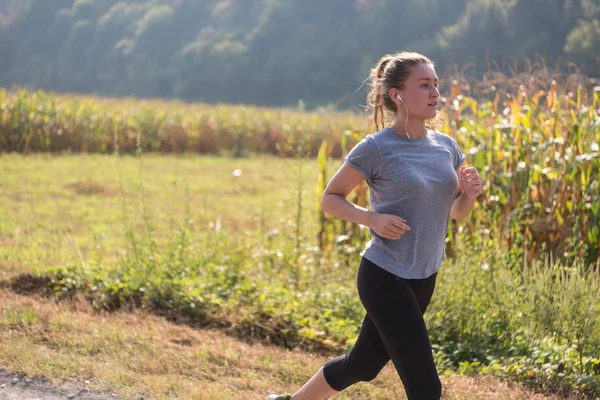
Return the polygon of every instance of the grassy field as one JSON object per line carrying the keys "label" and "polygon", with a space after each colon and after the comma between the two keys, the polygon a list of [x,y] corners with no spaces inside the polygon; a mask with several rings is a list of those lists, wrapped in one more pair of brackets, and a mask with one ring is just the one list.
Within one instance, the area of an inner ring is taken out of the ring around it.
{"label": "grassy field", "polygon": [[[0,272],[5,282],[2,307],[0,362],[14,371],[57,379],[72,377],[97,381],[100,388],[110,388],[130,397],[143,392],[152,398],[261,399],[272,390],[295,390],[328,358],[348,349],[357,334],[362,312],[354,287],[358,255],[345,246],[347,265],[337,253],[323,259],[315,251],[318,223],[316,179],[320,168],[315,160],[300,161],[263,156],[240,159],[199,156],[145,155],[141,158],[98,155],[57,156],[4,154],[0,159]],[[594,385],[600,362],[596,344],[598,305],[600,286],[597,277],[579,273],[576,262],[569,267],[578,275],[565,275],[560,286],[549,286],[553,276],[531,269],[531,284],[523,286],[510,272],[511,259],[491,242],[471,243],[459,235],[456,239],[462,252],[444,264],[440,283],[427,318],[446,387],[446,398],[467,399],[492,398],[550,398],[500,383],[494,376],[509,377],[543,390],[573,397]],[[402,388],[390,364],[373,384],[359,384],[340,395],[340,399],[371,399],[398,398]],[[549,294],[562,290],[576,300],[554,298],[550,305]],[[56,303],[57,296],[46,297],[52,289],[69,300]],[[559,382],[574,384],[579,390],[560,390]],[[40,285],[31,277],[31,273],[46,280]],[[36,294],[31,298],[17,295],[14,291]],[[302,245],[297,249],[294,235],[299,235]],[[572,339],[566,330],[582,333]],[[457,294],[450,290],[455,286],[465,289]],[[330,161],[330,169],[339,165],[339,161]],[[552,321],[566,319],[563,326]],[[107,308],[122,310],[107,314]]]}
{"label": "grassy field", "polygon": [[[306,161],[300,165],[295,160],[283,160],[270,156],[238,160],[218,157],[145,155],[141,161],[133,156],[120,158],[103,155],[58,156],[42,155],[28,157],[12,154],[2,156],[0,160],[1,209],[3,214],[0,230],[0,262],[4,276],[30,271],[33,266],[61,265],[80,262],[80,255],[91,264],[109,264],[120,256],[129,243],[125,230],[129,221],[144,233],[144,216],[151,218],[156,226],[155,233],[160,240],[167,240],[171,231],[184,222],[187,201],[189,207],[188,222],[199,231],[208,230],[210,224],[219,224],[225,232],[240,233],[276,229],[286,224],[291,217],[290,206],[295,201],[298,169],[302,170],[301,179],[312,183],[317,177],[317,166],[315,162]],[[310,186],[303,195],[311,210],[302,217],[302,225],[307,231],[315,229],[316,191]],[[234,170],[241,170],[241,176],[234,176]]]}

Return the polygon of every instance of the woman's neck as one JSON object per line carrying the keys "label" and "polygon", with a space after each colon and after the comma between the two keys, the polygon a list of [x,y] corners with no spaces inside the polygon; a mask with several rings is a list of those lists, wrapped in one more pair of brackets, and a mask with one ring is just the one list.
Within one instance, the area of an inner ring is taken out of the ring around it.
{"label": "woman's neck", "polygon": [[396,133],[404,137],[412,139],[420,139],[424,138],[427,134],[426,126],[424,121],[420,120],[409,119],[407,124],[406,120],[396,120],[391,127]]}

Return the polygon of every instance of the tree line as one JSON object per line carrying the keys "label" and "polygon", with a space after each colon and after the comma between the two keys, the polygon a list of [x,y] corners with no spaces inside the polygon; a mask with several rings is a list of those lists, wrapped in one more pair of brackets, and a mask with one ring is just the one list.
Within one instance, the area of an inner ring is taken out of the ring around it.
{"label": "tree line", "polygon": [[600,36],[600,0],[255,0],[251,1],[229,0],[0,0],[0,86],[19,85],[64,92],[68,91],[113,96],[159,97],[209,102],[248,103],[277,106],[295,104],[301,99],[309,105],[328,104],[356,94],[374,63],[384,54],[404,49],[422,52],[435,60],[439,74],[452,65],[463,66],[472,62],[474,75],[491,68],[513,68],[530,60],[541,60],[550,66],[560,63],[568,68],[574,65],[588,75],[599,76]]}

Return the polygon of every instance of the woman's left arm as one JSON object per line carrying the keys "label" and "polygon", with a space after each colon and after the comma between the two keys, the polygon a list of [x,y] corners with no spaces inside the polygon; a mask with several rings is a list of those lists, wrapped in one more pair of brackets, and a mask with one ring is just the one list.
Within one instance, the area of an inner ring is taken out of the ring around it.
{"label": "woman's left arm", "polygon": [[450,217],[458,221],[466,217],[473,207],[475,200],[483,191],[481,178],[477,172],[476,168],[463,166],[456,171],[459,183],[459,195],[453,202],[450,213]]}

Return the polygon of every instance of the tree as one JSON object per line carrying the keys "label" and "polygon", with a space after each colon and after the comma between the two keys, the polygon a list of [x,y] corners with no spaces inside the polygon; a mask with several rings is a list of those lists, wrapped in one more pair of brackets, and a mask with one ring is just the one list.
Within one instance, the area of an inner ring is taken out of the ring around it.
{"label": "tree", "polygon": [[565,46],[565,51],[574,62],[581,65],[583,71],[592,74],[596,73],[600,68],[600,21],[594,19],[592,20],[581,20],[575,29],[568,34]]}

